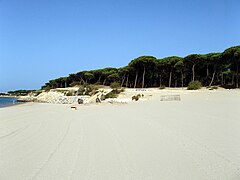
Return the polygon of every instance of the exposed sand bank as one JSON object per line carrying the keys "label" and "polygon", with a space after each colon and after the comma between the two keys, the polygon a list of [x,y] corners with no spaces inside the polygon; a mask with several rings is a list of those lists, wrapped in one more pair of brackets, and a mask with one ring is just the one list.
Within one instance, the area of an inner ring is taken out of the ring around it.
{"label": "exposed sand bank", "polygon": [[[133,102],[125,105],[115,105],[105,104],[99,105],[79,106],[77,110],[72,110],[69,105],[61,105],[29,103],[0,109],[0,179],[6,180],[27,179],[46,180],[51,179],[64,180],[68,179],[113,180],[123,180],[127,179],[136,180],[157,180],[161,179],[168,180],[201,180],[205,179],[228,180],[240,180],[240,91],[236,90],[202,91],[195,92],[187,91],[172,91],[164,90],[156,93],[149,90],[144,92],[145,97],[148,101]],[[180,94],[182,101],[164,102],[159,101],[161,95]]]}

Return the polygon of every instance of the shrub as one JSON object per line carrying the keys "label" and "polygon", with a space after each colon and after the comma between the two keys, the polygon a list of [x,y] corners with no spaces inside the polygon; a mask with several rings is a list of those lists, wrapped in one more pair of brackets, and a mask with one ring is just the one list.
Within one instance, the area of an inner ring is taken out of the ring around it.
{"label": "shrub", "polygon": [[166,88],[165,85],[162,85],[158,88],[161,89],[165,89]]}
{"label": "shrub", "polygon": [[90,85],[92,84],[86,86],[87,90],[86,94],[91,95],[89,96],[95,95],[98,91],[98,86],[96,85]]}
{"label": "shrub", "polygon": [[117,95],[124,91],[123,87],[122,89],[114,89],[104,97],[107,99],[108,98],[115,98],[119,96]]}
{"label": "shrub", "polygon": [[97,93],[98,87],[99,86],[93,85],[83,85],[79,87],[78,91],[78,95],[93,95]]}
{"label": "shrub", "polygon": [[140,94],[132,96],[132,100],[138,101],[139,99],[139,98],[143,95]]}
{"label": "shrub", "polygon": [[70,83],[70,87],[78,86],[81,85],[81,82],[73,81],[75,82]]}
{"label": "shrub", "polygon": [[78,95],[83,95],[85,91],[85,87],[84,86],[80,86],[78,90],[78,94],[77,92]]}
{"label": "shrub", "polygon": [[121,88],[121,87],[120,83],[116,82],[112,82],[110,85],[111,88],[115,90]]}
{"label": "shrub", "polygon": [[74,91],[68,91],[67,93],[66,91],[66,96],[74,96],[75,95]]}
{"label": "shrub", "polygon": [[51,87],[48,86],[41,88],[47,92],[51,90]]}
{"label": "shrub", "polygon": [[196,90],[201,88],[202,86],[201,82],[197,81],[191,81],[188,85],[187,89],[190,90]]}
{"label": "shrub", "polygon": [[118,94],[116,92],[112,91],[105,96],[106,99],[111,98],[117,98]]}
{"label": "shrub", "polygon": [[117,94],[121,94],[120,93],[125,91],[125,89],[123,88],[119,88],[121,89],[114,90],[112,90],[117,92]]}

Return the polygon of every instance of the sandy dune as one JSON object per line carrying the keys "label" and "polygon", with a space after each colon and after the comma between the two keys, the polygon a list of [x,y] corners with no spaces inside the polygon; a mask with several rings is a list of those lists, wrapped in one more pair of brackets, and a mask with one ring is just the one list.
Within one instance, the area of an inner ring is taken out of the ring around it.
{"label": "sandy dune", "polygon": [[136,102],[124,105],[112,105],[108,104],[83,106],[79,107],[77,111],[70,109],[70,105],[34,104],[27,104],[0,109],[0,180],[64,180],[73,179],[80,180],[157,180],[161,179],[166,180],[240,180],[240,91],[220,91],[210,92],[182,93],[180,102],[160,102],[158,94],[146,101]]}

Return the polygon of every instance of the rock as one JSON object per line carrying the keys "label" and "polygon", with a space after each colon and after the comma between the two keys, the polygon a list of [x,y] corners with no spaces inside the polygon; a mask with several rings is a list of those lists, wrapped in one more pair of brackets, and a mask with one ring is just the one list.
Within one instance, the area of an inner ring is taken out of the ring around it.
{"label": "rock", "polygon": [[80,99],[78,99],[78,104],[83,104],[84,103],[83,99],[78,98]]}
{"label": "rock", "polygon": [[96,103],[101,103],[101,99],[100,101],[99,97],[96,98]]}
{"label": "rock", "polygon": [[103,94],[101,94],[100,99],[102,101],[104,101],[106,98],[107,97]]}

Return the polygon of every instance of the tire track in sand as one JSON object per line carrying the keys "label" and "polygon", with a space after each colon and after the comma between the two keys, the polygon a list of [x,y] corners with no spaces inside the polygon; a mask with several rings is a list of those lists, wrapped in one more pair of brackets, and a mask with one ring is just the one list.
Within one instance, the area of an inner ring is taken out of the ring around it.
{"label": "tire track in sand", "polygon": [[[173,140],[175,144],[178,144],[181,148],[183,153],[187,155],[198,168],[200,170],[207,176],[203,177],[208,180],[214,180],[230,178],[235,180],[236,179],[240,179],[240,169],[237,164],[232,161],[219,152],[216,151],[212,149],[206,145],[199,142],[198,142],[191,137],[189,137],[177,130],[173,131],[173,130],[161,125],[159,122],[151,120],[151,118],[152,114],[145,114],[146,120],[144,123],[152,128],[155,128],[160,129]],[[202,166],[202,164],[206,164],[209,166]],[[222,177],[220,179],[219,174],[220,173]],[[196,158],[199,157],[201,158]]]}
{"label": "tire track in sand", "polygon": [[133,162],[131,156],[127,150],[127,149],[124,145],[123,141],[120,137],[116,130],[114,129],[109,120],[110,119],[105,119],[106,129],[107,133],[108,131],[109,136],[112,140],[113,143],[115,147],[116,152],[118,159],[121,164],[122,168],[124,171],[125,178],[123,179],[127,179],[131,180],[137,177],[134,177],[135,174],[136,176],[135,172],[137,172],[137,167],[136,163]]}
{"label": "tire track in sand", "polygon": [[26,129],[31,125],[29,124],[25,126],[17,129],[5,135],[1,136],[0,135],[0,140],[4,139],[8,137],[15,136],[22,131]]}
{"label": "tire track in sand", "polygon": [[31,180],[32,180],[38,176],[42,170],[47,165],[54,155],[59,149],[61,145],[66,137],[69,131],[71,123],[71,121],[72,123],[71,118],[67,124],[67,128],[62,138],[59,142],[55,148],[50,154],[47,159],[39,169],[34,173],[32,177],[28,178]]}

